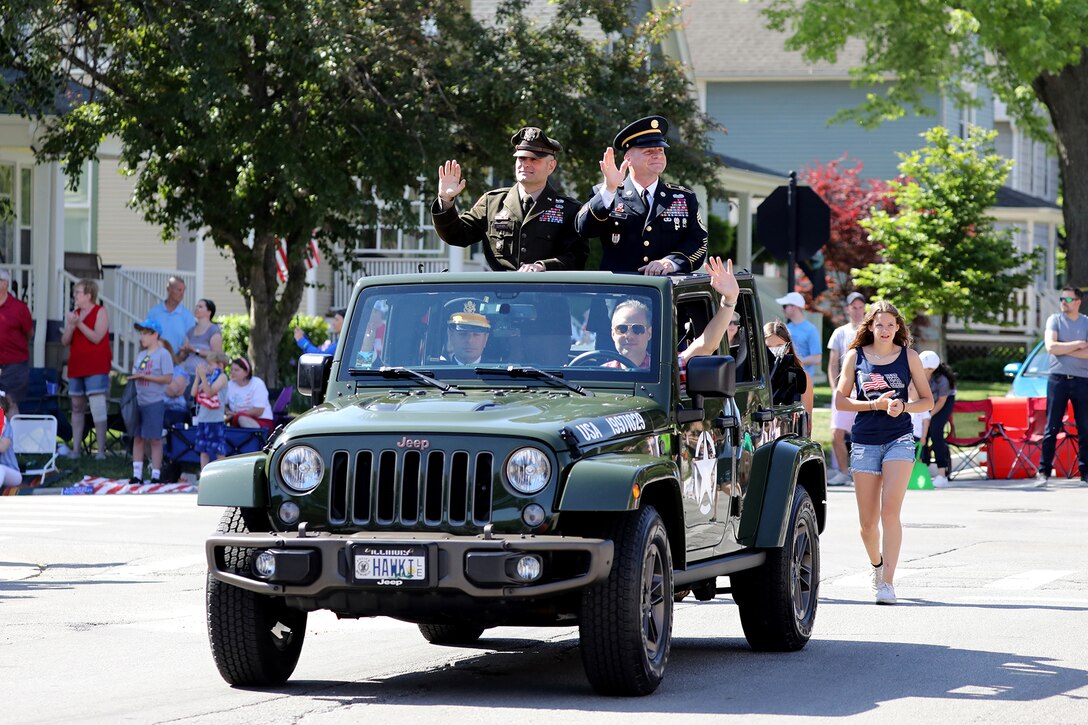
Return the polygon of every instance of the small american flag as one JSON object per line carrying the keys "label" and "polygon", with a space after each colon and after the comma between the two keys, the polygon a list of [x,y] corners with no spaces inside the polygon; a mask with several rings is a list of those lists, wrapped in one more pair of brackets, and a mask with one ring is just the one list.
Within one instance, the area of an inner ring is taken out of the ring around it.
{"label": "small american flag", "polygon": [[887,389],[891,389],[882,375],[878,373],[870,373],[867,380],[862,382],[862,389],[867,392]]}
{"label": "small american flag", "polygon": [[[280,240],[277,247],[277,254],[276,258],[277,270],[277,276],[281,282],[286,282],[288,274],[287,269],[287,249],[285,240]],[[316,240],[311,239],[305,253],[305,262],[307,269],[312,269],[319,265],[320,260],[318,244]]]}

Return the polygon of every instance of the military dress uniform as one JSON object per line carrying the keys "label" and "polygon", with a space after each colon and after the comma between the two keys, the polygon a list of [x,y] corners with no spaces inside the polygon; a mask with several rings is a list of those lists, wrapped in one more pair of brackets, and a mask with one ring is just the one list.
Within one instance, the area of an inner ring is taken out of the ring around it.
{"label": "military dress uniform", "polygon": [[[468,211],[458,214],[455,204],[443,211],[440,199],[435,199],[431,208],[433,224],[439,237],[450,245],[464,247],[484,241],[484,254],[491,269],[497,271],[517,271],[522,264],[540,263],[548,270],[583,270],[588,256],[588,241],[575,229],[575,220],[580,204],[576,199],[558,194],[549,181],[528,209],[523,208],[518,185],[485,192]],[[529,127],[521,129],[511,140],[516,149],[515,155],[529,154],[538,158],[556,153],[561,147],[537,128]]]}
{"label": "military dress uniform", "polygon": [[[697,197],[691,189],[659,180],[649,207],[629,175],[623,186],[617,189],[611,204],[606,205],[601,193],[603,185],[594,186],[594,196],[580,209],[577,219],[577,231],[587,237],[599,237],[602,245],[601,269],[616,272],[636,272],[651,261],[666,258],[670,259],[676,267],[675,273],[689,273],[702,266],[706,256],[708,233],[700,214]],[[632,147],[667,147],[664,137],[668,124],[662,117],[647,117],[632,124],[618,134],[613,146],[624,151]]]}

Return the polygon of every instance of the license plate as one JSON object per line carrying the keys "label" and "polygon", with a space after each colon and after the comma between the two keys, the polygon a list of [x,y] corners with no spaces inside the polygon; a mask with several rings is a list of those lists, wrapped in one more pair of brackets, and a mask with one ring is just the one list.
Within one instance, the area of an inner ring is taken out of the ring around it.
{"label": "license plate", "polygon": [[366,545],[353,547],[353,572],[355,581],[362,584],[397,587],[407,585],[424,586],[427,581],[427,562],[426,549],[422,546],[393,544],[380,546]]}

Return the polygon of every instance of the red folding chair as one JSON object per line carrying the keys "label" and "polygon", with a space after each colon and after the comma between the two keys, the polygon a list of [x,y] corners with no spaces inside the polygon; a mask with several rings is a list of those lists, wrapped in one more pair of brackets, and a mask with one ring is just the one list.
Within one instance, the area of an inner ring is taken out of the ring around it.
{"label": "red folding chair", "polygon": [[[1071,478],[1079,476],[1078,460],[1079,442],[1070,403],[1063,417],[1063,426],[1056,439],[1054,457],[1052,465],[1054,474],[1061,477]],[[1031,445],[1037,448],[1041,457],[1042,441],[1045,433],[1047,412],[1047,398],[1043,397],[1029,398],[1029,416],[1028,437]]]}
{"label": "red folding chair", "polygon": [[[952,452],[952,467],[948,475],[949,480],[966,472],[976,472],[982,478],[990,476],[986,461],[987,444],[993,434],[992,415],[993,409],[990,400],[972,401],[962,401],[956,400],[953,406],[952,414],[949,419],[946,440]],[[957,452],[960,456],[960,461],[955,460]]]}
{"label": "red folding chair", "polygon": [[1045,424],[1045,397],[1041,416],[1032,406],[1032,399],[1025,399],[1026,427],[1012,426],[994,422],[989,443],[988,467],[989,477],[993,479],[1007,479],[1030,478],[1037,474],[1041,448],[1040,443]]}

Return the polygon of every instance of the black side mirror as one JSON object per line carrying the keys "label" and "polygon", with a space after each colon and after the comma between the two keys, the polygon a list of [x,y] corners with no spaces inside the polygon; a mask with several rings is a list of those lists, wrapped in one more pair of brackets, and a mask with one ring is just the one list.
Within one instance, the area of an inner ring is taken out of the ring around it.
{"label": "black side mirror", "polygon": [[698,396],[709,397],[734,397],[736,385],[736,362],[732,356],[696,356],[689,360],[687,366],[687,390],[692,397]]}
{"label": "black side mirror", "polygon": [[297,388],[300,394],[310,396],[312,406],[316,406],[322,403],[325,397],[325,391],[333,358],[329,355],[310,353],[302,355],[298,362],[297,381]]}

